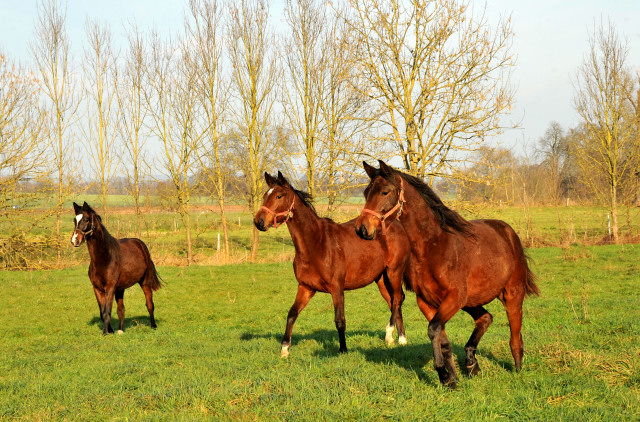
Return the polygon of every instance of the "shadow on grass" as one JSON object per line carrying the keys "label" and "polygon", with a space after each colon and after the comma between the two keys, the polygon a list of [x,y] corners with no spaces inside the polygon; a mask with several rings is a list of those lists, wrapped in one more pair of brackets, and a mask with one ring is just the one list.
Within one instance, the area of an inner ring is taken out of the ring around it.
{"label": "shadow on grass", "polygon": [[[358,353],[364,356],[367,361],[385,365],[394,365],[409,371],[414,372],[421,381],[430,383],[437,382],[437,376],[432,368],[433,350],[430,342],[410,342],[403,346],[396,344],[388,347],[384,342],[384,333],[366,330],[357,330],[355,331],[347,331],[347,347],[350,353]],[[319,344],[322,349],[314,351],[314,356],[323,358],[339,356],[339,350],[338,335],[336,330],[316,330],[309,333],[298,334],[294,333],[292,337],[292,349],[301,341],[310,340]],[[348,336],[364,336],[381,339],[381,346],[367,347],[349,347]],[[490,360],[506,370],[513,371],[513,364],[497,357],[490,352],[479,352],[478,357],[481,368],[483,360]],[[279,344],[282,338],[282,334],[270,333],[251,333],[245,332],[239,338],[244,341],[250,341],[254,339],[261,339],[274,340]],[[459,377],[467,377],[464,368],[466,353],[463,346],[453,344],[453,352],[458,364]]]}
{"label": "shadow on grass", "polygon": [[[144,326],[151,328],[150,319],[148,315],[144,315],[129,317],[125,315],[124,331],[131,327]],[[86,323],[90,326],[96,325],[102,332],[103,327],[103,323],[101,317],[95,316]],[[119,325],[119,321],[117,317],[112,316],[111,323],[111,327],[117,332]],[[161,325],[161,320],[156,317],[156,324]]]}

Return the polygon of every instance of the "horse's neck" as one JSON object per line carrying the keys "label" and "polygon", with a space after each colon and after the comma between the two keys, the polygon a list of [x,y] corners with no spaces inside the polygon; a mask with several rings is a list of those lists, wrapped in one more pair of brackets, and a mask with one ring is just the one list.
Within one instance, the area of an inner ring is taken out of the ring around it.
{"label": "horse's neck", "polygon": [[293,241],[297,253],[307,255],[317,243],[320,226],[320,219],[313,211],[303,204],[298,201],[293,211],[293,217],[287,221],[287,226]]}
{"label": "horse's neck", "polygon": [[412,188],[405,191],[406,202],[404,205],[404,209],[400,219],[404,227],[411,242],[428,241],[445,233],[442,229],[433,212],[429,206],[422,197],[418,191]]}
{"label": "horse's neck", "polygon": [[111,251],[108,244],[108,237],[112,237],[108,233],[104,228],[96,228],[92,236],[87,239],[87,244],[91,260],[95,262],[108,262],[111,258]]}

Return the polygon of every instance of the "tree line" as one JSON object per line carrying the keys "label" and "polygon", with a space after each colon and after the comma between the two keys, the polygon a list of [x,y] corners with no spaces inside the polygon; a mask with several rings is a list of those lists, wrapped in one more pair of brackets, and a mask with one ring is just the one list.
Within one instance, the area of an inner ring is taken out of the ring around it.
{"label": "tree line", "polygon": [[[514,182],[509,189],[504,181],[548,165],[544,177],[556,177],[552,183],[539,182],[547,188],[554,186],[553,203],[571,194],[577,199],[607,197],[615,217],[615,203],[634,189],[637,136],[637,98],[631,96],[638,83],[625,64],[627,45],[602,27],[594,30],[591,51],[575,78],[576,97],[574,106],[585,122],[579,127],[544,137],[536,163],[525,163],[510,152],[490,147],[486,140],[517,124],[509,123],[515,92],[509,77],[515,63],[512,42],[514,35],[508,16],[490,20],[485,8],[468,1],[345,0],[326,3],[320,0],[285,0],[281,21],[274,21],[268,0],[185,0],[184,25],[167,33],[126,23],[124,47],[115,42],[111,27],[97,20],[87,20],[81,57],[73,57],[67,29],[66,4],[60,0],[40,0],[30,49],[30,65],[21,65],[0,52],[0,146],[1,210],[6,221],[16,218],[16,211],[37,207],[44,195],[57,204],[46,211],[57,216],[52,238],[60,257],[62,205],[90,180],[100,192],[102,213],[107,215],[107,199],[115,182],[124,179],[139,220],[142,214],[142,187],[153,174],[171,187],[171,200],[184,226],[187,260],[191,262],[191,196],[205,189],[219,209],[224,240],[223,253],[230,253],[225,209],[231,197],[241,197],[252,213],[260,207],[264,171],[285,168],[313,196],[326,198],[329,215],[349,191],[361,181],[360,161],[382,157],[415,176],[443,182],[438,185],[466,199],[518,201]],[[250,257],[257,254],[259,238],[254,230]],[[26,194],[25,183],[37,184],[39,190]],[[8,238],[23,236],[23,225]]]}

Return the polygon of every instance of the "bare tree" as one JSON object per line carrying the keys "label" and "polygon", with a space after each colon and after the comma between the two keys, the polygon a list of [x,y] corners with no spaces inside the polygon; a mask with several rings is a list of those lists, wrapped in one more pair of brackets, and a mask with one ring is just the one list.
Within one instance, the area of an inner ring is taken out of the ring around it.
{"label": "bare tree", "polygon": [[[278,135],[271,126],[275,100],[275,88],[279,74],[274,47],[275,41],[268,25],[269,7],[267,0],[241,0],[229,7],[229,16],[227,36],[230,62],[232,70],[232,90],[235,102],[232,112],[232,117],[238,149],[244,153],[238,155],[238,167],[242,169],[247,193],[247,202],[252,213],[257,211],[260,204],[263,187],[263,174],[272,158]],[[251,261],[256,259],[259,243],[258,231],[254,226],[250,254]]]}
{"label": "bare tree", "polygon": [[193,262],[190,209],[191,192],[193,187],[190,181],[198,172],[198,150],[201,144],[203,133],[198,126],[199,120],[197,104],[196,77],[196,70],[189,52],[189,45],[163,42],[157,34],[153,34],[151,41],[151,53],[145,95],[145,99],[152,133],[160,140],[162,147],[162,170],[174,186],[173,196],[178,212],[185,228],[188,266]]}
{"label": "bare tree", "polygon": [[109,190],[109,184],[119,164],[119,153],[116,148],[116,138],[117,108],[113,102],[116,97],[114,92],[115,58],[111,46],[112,42],[110,29],[106,26],[102,26],[96,21],[87,21],[85,28],[88,42],[84,52],[84,65],[86,101],[88,123],[85,129],[85,141],[83,145],[87,146],[90,166],[99,179],[102,202],[103,216],[108,217],[107,210],[107,201]]}
{"label": "bare tree", "polygon": [[0,222],[11,222],[2,226],[9,229],[0,241],[0,268],[12,268],[27,262],[28,245],[21,241],[19,247],[14,247],[14,240],[20,239],[38,225],[40,219],[29,214],[27,219],[22,217],[23,212],[28,211],[43,195],[32,195],[22,187],[38,180],[46,175],[48,165],[45,154],[48,144],[46,137],[45,119],[46,115],[39,105],[39,93],[38,84],[29,70],[17,64],[0,52]]}
{"label": "bare tree", "polygon": [[322,182],[328,201],[328,213],[332,214],[339,202],[339,193],[358,184],[361,176],[361,163],[364,158],[372,157],[388,159],[384,146],[371,134],[375,131],[376,111],[371,108],[358,88],[366,82],[358,72],[358,67],[354,62],[356,44],[352,42],[344,21],[337,15],[328,17],[323,41],[324,49],[322,70],[324,74],[319,105],[322,119],[322,129],[320,136],[322,151],[317,165],[319,178]]}
{"label": "bare tree", "polygon": [[288,77],[283,79],[285,114],[297,145],[302,154],[305,167],[307,190],[313,198],[316,194],[318,164],[323,152],[320,140],[321,109],[320,104],[322,98],[325,72],[324,68],[327,64],[325,37],[323,31],[327,22],[327,10],[321,0],[286,0],[284,8],[284,17],[289,29],[288,35],[284,41],[285,49],[284,60]]}
{"label": "bare tree", "polygon": [[143,87],[145,83],[146,53],[142,35],[137,27],[132,26],[128,33],[128,47],[122,67],[122,70],[115,79],[116,83],[115,91],[119,110],[119,124],[117,125],[128,159],[124,167],[127,173],[134,204],[137,223],[137,235],[140,236],[141,228],[141,181],[146,173],[145,168],[147,168],[144,158],[146,139],[146,134],[144,130],[147,111]]}
{"label": "bare tree", "polygon": [[361,87],[362,94],[370,97],[384,113],[381,121],[388,129],[387,139],[393,143],[397,156],[401,157],[407,171],[420,177],[430,174],[440,175],[454,170],[455,164],[468,152],[477,149],[485,137],[500,132],[500,116],[508,111],[513,101],[513,90],[508,81],[513,61],[511,50],[512,31],[509,20],[500,20],[493,29],[483,11],[474,11],[471,2],[452,0],[420,0],[409,2],[398,0],[348,0],[352,11],[344,15],[352,33],[353,41],[358,43],[358,69],[368,82]]}
{"label": "bare tree", "polygon": [[66,9],[56,0],[43,0],[39,3],[35,34],[36,40],[30,46],[39,75],[39,80],[42,92],[46,98],[46,106],[48,110],[48,129],[56,176],[57,193],[56,198],[56,225],[55,230],[57,241],[57,249],[58,261],[61,257],[60,220],[63,202],[67,198],[74,178],[70,173],[74,168],[79,173],[81,166],[72,166],[70,160],[73,149],[73,143],[69,142],[68,131],[74,119],[78,106],[71,69],[71,58],[69,50],[70,45],[65,26],[66,22]]}
{"label": "bare tree", "polygon": [[225,202],[228,193],[227,188],[228,176],[226,144],[229,138],[225,136],[224,131],[226,112],[225,108],[228,102],[228,87],[223,80],[222,59],[223,36],[221,27],[222,15],[222,9],[216,0],[190,0],[189,5],[191,15],[187,25],[187,33],[194,44],[194,62],[197,66],[197,85],[199,100],[202,105],[207,130],[203,143],[201,158],[203,171],[213,187],[212,192],[220,210],[221,222],[224,240],[224,254],[228,259],[230,252],[230,247]]}
{"label": "bare tree", "polygon": [[541,164],[546,171],[546,177],[547,181],[546,186],[551,202],[556,206],[561,200],[564,192],[563,175],[565,165],[569,151],[569,146],[567,138],[561,126],[558,122],[553,121],[538,142],[539,153],[542,159]]}
{"label": "bare tree", "polygon": [[[634,177],[637,170],[638,144],[634,135],[635,117],[633,109],[628,99],[635,90],[633,79],[626,65],[628,54],[628,44],[619,38],[613,26],[600,24],[589,36],[589,50],[577,72],[574,82],[574,105],[584,124],[586,131],[576,150],[578,161],[595,192],[609,204],[613,240],[617,243],[619,239],[618,212],[618,205],[620,189],[625,177]],[[604,179],[604,186],[597,182]]]}

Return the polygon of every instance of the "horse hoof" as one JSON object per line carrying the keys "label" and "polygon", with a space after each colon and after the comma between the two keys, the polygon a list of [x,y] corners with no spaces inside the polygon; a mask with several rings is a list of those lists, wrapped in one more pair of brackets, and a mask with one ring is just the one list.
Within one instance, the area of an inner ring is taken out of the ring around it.
{"label": "horse hoof", "polygon": [[477,375],[480,371],[480,368],[478,363],[476,360],[476,362],[470,365],[466,365],[466,369],[467,373],[469,376],[473,376]]}
{"label": "horse hoof", "polygon": [[398,340],[398,343],[403,346],[407,344],[407,340],[405,336],[400,336]]}
{"label": "horse hoof", "polygon": [[387,337],[386,336],[385,341],[388,346],[392,346],[395,342],[396,341],[392,338],[394,337]]}
{"label": "horse hoof", "polygon": [[290,353],[289,352],[288,347],[284,347],[284,345],[281,350],[281,354],[280,357],[283,358],[288,358]]}
{"label": "horse hoof", "polygon": [[347,353],[347,349],[345,348],[340,348],[339,351],[340,355],[341,354]]}
{"label": "horse hoof", "polygon": [[124,334],[124,331],[123,330],[119,330],[118,329],[117,334],[122,335],[120,334]]}
{"label": "horse hoof", "polygon": [[446,388],[447,387],[452,390],[456,389],[457,385],[457,383],[455,379],[451,379],[443,384]]}

